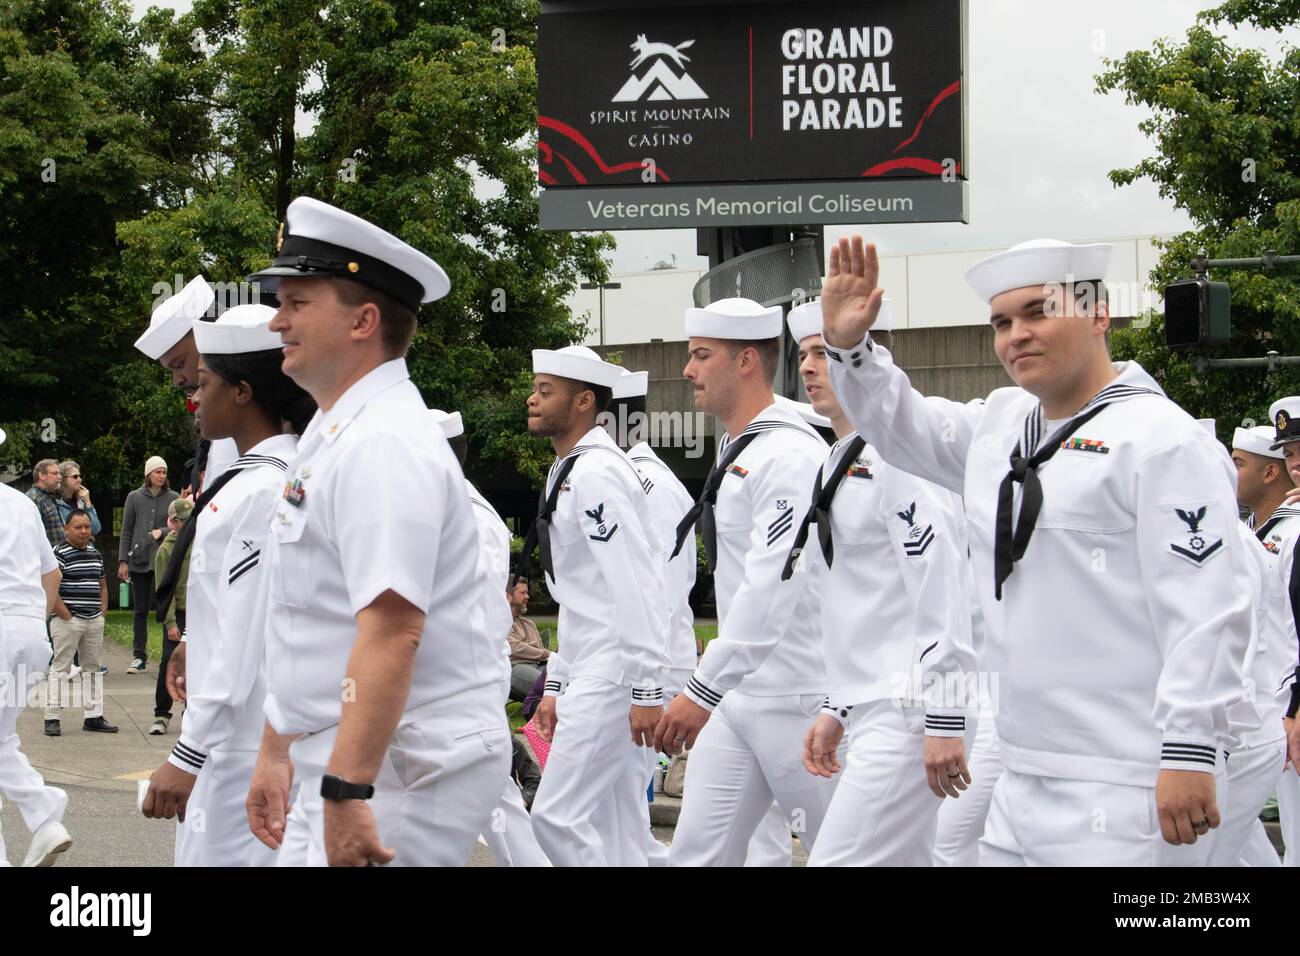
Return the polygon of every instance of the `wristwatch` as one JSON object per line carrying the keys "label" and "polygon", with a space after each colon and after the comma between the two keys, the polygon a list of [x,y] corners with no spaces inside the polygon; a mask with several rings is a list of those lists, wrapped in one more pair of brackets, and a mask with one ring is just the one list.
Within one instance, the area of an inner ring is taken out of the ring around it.
{"label": "wristwatch", "polygon": [[326,773],[322,778],[320,790],[320,796],[327,800],[338,801],[353,799],[367,800],[374,796],[375,789],[372,784],[358,784],[350,783],[338,776]]}

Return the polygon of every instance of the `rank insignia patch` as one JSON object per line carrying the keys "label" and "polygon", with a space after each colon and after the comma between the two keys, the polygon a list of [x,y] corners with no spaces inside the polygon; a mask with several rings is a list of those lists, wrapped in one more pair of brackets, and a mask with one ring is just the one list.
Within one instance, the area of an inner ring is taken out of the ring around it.
{"label": "rank insignia patch", "polygon": [[921,526],[915,519],[917,505],[914,501],[905,511],[896,512],[897,517],[909,526],[903,544],[903,549],[907,557],[919,557],[925,554],[935,538],[932,525]]}
{"label": "rank insignia patch", "polygon": [[1082,451],[1103,454],[1108,454],[1110,450],[1101,440],[1094,440],[1075,437],[1062,441],[1060,448],[1067,450]]}
{"label": "rank insignia patch", "polygon": [[615,523],[612,527],[608,527],[603,517],[604,506],[603,501],[593,509],[587,509],[585,513],[596,525],[596,533],[588,535],[591,540],[606,542],[610,540],[617,531],[619,526]]}
{"label": "rank insignia patch", "polygon": [[1170,552],[1199,568],[1223,550],[1223,538],[1215,531],[1212,517],[1207,517],[1209,504],[1181,506],[1171,506],[1171,517],[1177,520],[1168,522],[1172,533],[1168,544]]}

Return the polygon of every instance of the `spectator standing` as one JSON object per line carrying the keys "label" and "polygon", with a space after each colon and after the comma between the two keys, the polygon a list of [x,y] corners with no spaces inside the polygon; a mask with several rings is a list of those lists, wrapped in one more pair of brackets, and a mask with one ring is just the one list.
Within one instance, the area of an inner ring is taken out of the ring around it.
{"label": "spectator standing", "polygon": [[133,608],[133,661],[127,669],[128,673],[143,673],[147,662],[148,619],[154,588],[154,557],[162,538],[166,535],[168,506],[179,496],[167,486],[168,469],[165,461],[159,456],[151,456],[145,464],[145,481],[142,487],[131,492],[126,500],[119,546],[118,579],[131,584],[131,601]]}
{"label": "spectator standing", "polygon": [[44,731],[47,736],[60,736],[60,711],[66,688],[70,689],[69,673],[73,656],[79,653],[82,661],[83,729],[90,732],[115,733],[119,730],[103,718],[103,676],[99,672],[99,660],[103,642],[105,615],[107,608],[107,587],[102,556],[92,543],[89,516],[79,511],[70,515],[65,531],[67,540],[53,550],[62,574],[51,629],[54,652],[48,677]]}
{"label": "spectator standing", "polygon": [[82,484],[81,469],[78,463],[71,459],[60,463],[61,484],[60,493],[56,504],[61,523],[65,525],[70,514],[74,511],[85,511],[90,518],[92,538],[102,533],[102,524],[92,503],[88,489]]}
{"label": "spectator standing", "polygon": [[545,648],[536,624],[523,616],[527,610],[529,593],[527,579],[519,578],[507,594],[511,609],[513,621],[508,637],[510,653],[511,679],[511,699],[523,702],[546,666],[550,652]]}
{"label": "spectator standing", "polygon": [[58,507],[61,479],[59,465],[54,459],[44,459],[37,462],[33,468],[33,486],[26,494],[37,505],[45,532],[51,546],[57,546],[65,541],[64,522],[60,516]]}
{"label": "spectator standing", "polygon": [[[182,560],[175,588],[163,619],[164,635],[155,696],[155,715],[149,730],[149,735],[162,735],[167,732],[172,714],[172,697],[166,686],[166,676],[168,661],[184,634],[186,625],[186,586],[189,569],[189,553]],[[178,497],[169,504],[167,514],[168,532],[160,544],[154,559],[154,584],[161,580],[177,541],[178,534],[193,512],[193,503],[188,499]]]}

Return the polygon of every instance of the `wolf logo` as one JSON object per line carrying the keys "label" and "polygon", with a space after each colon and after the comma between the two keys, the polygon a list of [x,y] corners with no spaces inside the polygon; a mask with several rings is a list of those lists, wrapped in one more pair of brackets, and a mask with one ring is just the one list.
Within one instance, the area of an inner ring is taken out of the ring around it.
{"label": "wolf logo", "polygon": [[685,62],[691,58],[680,51],[693,45],[695,41],[691,39],[674,46],[665,43],[648,41],[646,34],[640,34],[630,47],[638,54],[630,64],[634,70],[651,57],[658,56],[664,56],[673,60],[681,70],[685,70]]}

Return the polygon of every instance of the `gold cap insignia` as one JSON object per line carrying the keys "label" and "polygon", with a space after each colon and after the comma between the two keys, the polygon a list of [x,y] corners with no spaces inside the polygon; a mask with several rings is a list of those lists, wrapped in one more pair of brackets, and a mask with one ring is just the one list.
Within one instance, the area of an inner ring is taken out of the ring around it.
{"label": "gold cap insignia", "polygon": [[1285,410],[1279,410],[1276,416],[1275,423],[1278,432],[1284,432],[1289,426],[1289,417]]}
{"label": "gold cap insignia", "polygon": [[356,261],[351,261],[347,263],[347,268],[349,272],[354,273],[359,272],[359,265]]}

